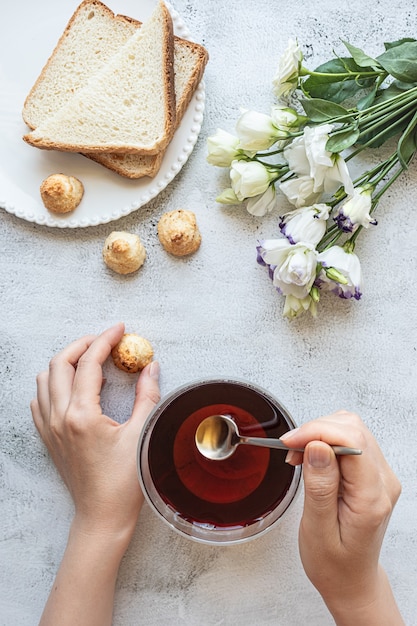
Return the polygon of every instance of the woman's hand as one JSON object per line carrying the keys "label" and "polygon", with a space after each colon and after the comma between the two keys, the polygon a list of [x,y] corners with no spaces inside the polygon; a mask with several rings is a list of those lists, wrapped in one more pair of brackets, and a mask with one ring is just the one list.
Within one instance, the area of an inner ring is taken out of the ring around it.
{"label": "woman's hand", "polygon": [[[306,574],[322,596],[336,620],[337,624],[361,626],[385,625],[394,626],[403,623],[395,604],[385,574],[379,564],[379,557],[384,534],[393,509],[401,491],[400,483],[387,463],[375,439],[357,415],[344,411],[336,413],[307,423],[282,438],[289,447],[306,447],[304,455],[290,451],[287,461],[293,464],[303,463],[305,494],[304,510],[300,526],[299,538],[300,554]],[[335,444],[362,449],[362,456],[336,456],[330,446]]]}
{"label": "woman's hand", "polygon": [[136,467],[136,447],[144,421],[159,398],[158,376],[159,368],[156,362],[151,363],[140,375],[136,388],[136,397],[131,418],[123,424],[119,424],[103,414],[100,404],[100,394],[103,381],[102,365],[109,355],[111,350],[120,340],[124,331],[124,325],[118,324],[97,337],[91,336],[84,337],[72,343],[52,359],[49,369],[37,377],[37,398],[32,403],[31,407],[35,424],[74,500],[77,520],[87,523],[92,530],[108,531],[134,529],[143,499],[138,482]]}
{"label": "woman's hand", "polygon": [[90,626],[111,625],[115,583],[121,559],[131,539],[143,500],[136,471],[136,451],[139,436],[146,418],[159,399],[159,365],[154,361],[141,372],[136,387],[136,394],[132,415],[126,423],[120,424],[103,415],[100,404],[100,394],[103,381],[102,366],[113,348],[120,340],[124,331],[124,324],[118,324],[97,336],[87,336],[74,342],[52,359],[48,370],[37,377],[37,397],[31,403],[32,415],[37,428],[74,501],[75,515],[70,531],[66,550],[41,620],[43,626],[83,624]]}

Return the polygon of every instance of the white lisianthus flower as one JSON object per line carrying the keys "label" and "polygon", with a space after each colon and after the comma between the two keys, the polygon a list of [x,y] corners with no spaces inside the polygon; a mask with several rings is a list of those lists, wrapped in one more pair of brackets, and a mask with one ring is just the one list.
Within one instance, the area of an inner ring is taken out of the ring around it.
{"label": "white lisianthus flower", "polygon": [[314,180],[308,175],[304,175],[302,176],[290,178],[279,185],[279,189],[296,208],[307,206],[315,203],[321,197],[321,192],[313,192],[314,184]]}
{"label": "white lisianthus flower", "polygon": [[309,295],[302,299],[297,298],[292,295],[287,295],[285,299],[283,314],[283,316],[292,319],[308,311],[309,311],[314,318],[317,314],[317,304],[315,300]]}
{"label": "white lisianthus flower", "polygon": [[253,151],[266,150],[274,144],[278,140],[287,138],[287,134],[282,132],[273,124],[272,117],[268,115],[254,111],[243,110],[241,115],[236,124],[236,131],[240,142],[239,147],[243,150]]}
{"label": "white lisianthus flower", "polygon": [[233,160],[235,160],[239,153],[238,151],[239,139],[233,135],[219,128],[215,134],[207,139],[208,152],[207,161],[212,165],[222,167],[230,167]]}
{"label": "white lisianthus flower", "polygon": [[299,177],[309,176],[313,180],[312,193],[334,193],[340,186],[344,187],[346,193],[350,195],[355,191],[345,162],[339,154],[334,154],[326,150],[326,144],[333,126],[328,123],[311,127],[306,126],[302,136],[295,139],[284,149],[284,157],[287,161],[289,169]]}
{"label": "white lisianthus flower", "polygon": [[322,267],[318,279],[320,286],[328,289],[336,293],[339,297],[348,299],[353,298],[359,300],[361,296],[362,274],[360,262],[358,256],[352,252],[348,252],[343,248],[339,246],[333,246],[318,254],[318,261]]}
{"label": "white lisianthus flower", "polygon": [[292,245],[285,239],[279,239],[277,240],[266,240],[260,243],[258,250],[258,261],[269,266],[270,271],[273,283],[279,292],[286,296],[291,295],[298,299],[302,300],[308,296],[316,278],[317,258],[318,254],[313,245],[301,242]]}
{"label": "white lisianthus flower", "polygon": [[261,217],[272,211],[274,209],[276,201],[276,194],[275,187],[272,183],[265,192],[256,196],[249,198],[246,205],[247,211],[254,216]]}
{"label": "white lisianthus flower", "polygon": [[283,54],[279,60],[277,72],[273,80],[273,87],[276,98],[287,97],[297,88],[299,72],[300,70],[303,57],[302,51],[298,45],[297,41],[290,39],[287,47]]}
{"label": "white lisianthus flower", "polygon": [[339,209],[337,216],[334,218],[338,225],[339,229],[345,232],[353,232],[359,225],[368,228],[370,224],[376,225],[377,221],[371,217],[370,212],[372,205],[372,200],[373,186],[369,185],[364,185],[363,187],[359,187],[354,190],[354,195],[347,200]]}
{"label": "white lisianthus flower", "polygon": [[241,201],[262,194],[266,191],[273,180],[273,176],[264,165],[255,161],[242,161],[236,160],[232,162],[230,171],[231,185],[236,197]]}
{"label": "white lisianthus flower", "polygon": [[346,162],[340,154],[333,154],[331,157],[333,164],[325,173],[323,189],[326,193],[334,194],[338,190],[340,186],[343,186],[345,193],[349,195],[354,194],[354,186],[350,176]]}
{"label": "white lisianthus flower", "polygon": [[282,233],[288,239],[291,244],[301,242],[309,243],[313,245],[317,245],[325,234],[326,230],[326,221],[329,216],[330,207],[326,204],[315,204],[309,207],[303,207],[289,212],[283,215],[279,225]]}

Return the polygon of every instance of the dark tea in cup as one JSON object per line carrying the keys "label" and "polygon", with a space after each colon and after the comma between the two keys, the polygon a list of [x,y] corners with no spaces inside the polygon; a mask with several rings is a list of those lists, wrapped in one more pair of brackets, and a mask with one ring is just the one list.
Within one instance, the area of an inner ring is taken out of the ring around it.
{"label": "dark tea in cup", "polygon": [[176,390],[161,402],[149,416],[142,433],[138,448],[138,468],[141,485],[146,498],[156,513],[173,528],[187,537],[207,543],[222,544],[242,542],[261,534],[270,528],[281,516],[295,498],[301,479],[301,469],[285,463],[285,451],[246,445],[238,446],[231,457],[221,461],[204,458],[195,445],[195,433],[202,420],[212,415],[227,414],[234,419],[242,436],[279,438],[282,434],[295,427],[293,420],[281,404],[266,391],[248,382],[228,379],[214,379],[193,382]]}

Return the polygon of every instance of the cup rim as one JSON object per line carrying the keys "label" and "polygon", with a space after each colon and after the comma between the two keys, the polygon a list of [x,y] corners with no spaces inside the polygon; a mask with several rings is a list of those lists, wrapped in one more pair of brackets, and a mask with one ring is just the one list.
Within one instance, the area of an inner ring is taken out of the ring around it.
{"label": "cup rim", "polygon": [[194,379],[175,388],[161,399],[149,414],[139,437],[137,448],[137,473],[142,492],[146,501],[154,513],[167,525],[178,534],[188,539],[203,544],[223,546],[244,543],[262,536],[276,526],[284,514],[296,500],[300,491],[302,476],[302,470],[301,465],[295,467],[293,476],[287,492],[277,506],[260,520],[244,527],[217,529],[212,535],[213,525],[201,523],[192,523],[186,520],[164,501],[153,484],[152,478],[146,460],[149,440],[148,435],[149,431],[157,421],[159,416],[174,399],[197,386],[216,384],[231,384],[242,385],[263,396],[278,408],[290,427],[296,428],[296,424],[288,411],[276,397],[263,387],[242,378],[226,376],[222,377],[214,376]]}

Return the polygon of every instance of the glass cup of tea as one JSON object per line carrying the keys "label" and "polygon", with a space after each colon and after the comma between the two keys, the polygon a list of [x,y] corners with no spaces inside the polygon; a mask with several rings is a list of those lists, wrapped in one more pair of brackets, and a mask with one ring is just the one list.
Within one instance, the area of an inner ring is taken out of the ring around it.
{"label": "glass cup of tea", "polygon": [[198,451],[195,441],[195,433],[202,420],[212,415],[227,414],[235,421],[242,436],[278,438],[296,425],[286,409],[267,391],[249,382],[233,379],[207,379],[191,382],[175,390],[161,401],[149,415],[139,440],[137,458],[139,480],[146,500],[159,517],[182,536],[202,543],[222,545],[241,543],[262,535],[276,524],[295,499],[301,483],[301,466],[293,467],[285,462],[286,451],[247,445],[237,446],[232,456],[223,460],[208,459]]}

